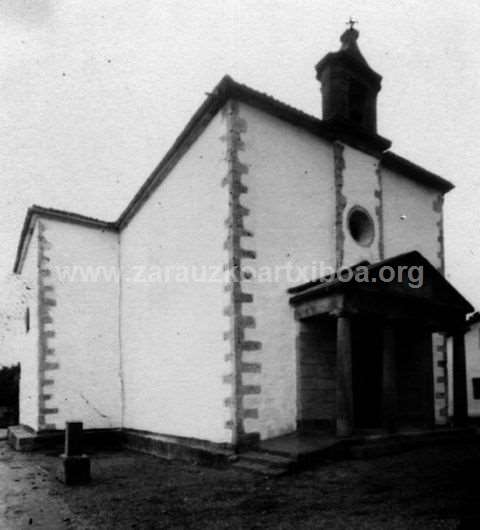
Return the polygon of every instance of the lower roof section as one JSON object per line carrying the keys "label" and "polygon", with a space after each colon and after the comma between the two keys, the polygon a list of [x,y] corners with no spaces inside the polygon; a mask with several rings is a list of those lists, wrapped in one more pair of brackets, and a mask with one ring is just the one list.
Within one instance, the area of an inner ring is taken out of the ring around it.
{"label": "lower roof section", "polygon": [[38,217],[56,220],[73,224],[78,224],[102,230],[113,231],[118,231],[118,227],[116,223],[103,221],[98,219],[66,211],[33,205],[27,211],[17,249],[13,272],[20,273],[23,259],[28,245],[29,237],[33,231],[35,221]]}

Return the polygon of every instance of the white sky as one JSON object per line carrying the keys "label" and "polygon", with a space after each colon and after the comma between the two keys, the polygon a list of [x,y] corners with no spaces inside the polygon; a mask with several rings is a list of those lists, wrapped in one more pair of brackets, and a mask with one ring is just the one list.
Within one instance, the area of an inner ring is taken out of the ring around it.
{"label": "white sky", "polygon": [[321,101],[313,66],[326,52],[336,50],[347,19],[351,16],[360,21],[360,48],[372,67],[385,77],[379,103],[379,133],[394,141],[392,150],[456,183],[457,189],[446,196],[447,268],[451,280],[476,305],[480,305],[480,222],[479,151],[480,3],[462,0],[451,1],[241,0],[176,1],[167,0],[0,0],[0,250],[0,275],[10,272],[26,208],[33,203],[69,210],[114,221],[205,97],[225,73],[251,86],[319,117]]}

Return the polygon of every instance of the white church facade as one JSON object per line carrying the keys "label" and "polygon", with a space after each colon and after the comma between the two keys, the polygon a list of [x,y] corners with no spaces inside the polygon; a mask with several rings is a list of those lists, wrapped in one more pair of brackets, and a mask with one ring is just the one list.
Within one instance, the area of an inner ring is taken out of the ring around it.
{"label": "white church facade", "polygon": [[[225,77],[202,104],[166,155],[115,223],[33,205],[28,211],[18,247],[15,272],[24,276],[31,289],[21,365],[20,423],[36,434],[63,430],[66,421],[82,420],[86,429],[121,429],[197,440],[236,447],[304,429],[328,429],[344,437],[363,429],[386,428],[390,430],[413,425],[427,428],[447,422],[449,392],[455,392],[455,416],[460,424],[466,416],[464,325],[472,306],[444,279],[443,196],[453,187],[449,182],[389,151],[391,142],[376,133],[376,100],[382,78],[370,68],[357,47],[357,30],[345,31],[340,51],[328,54],[316,67],[323,94],[322,121]],[[373,281],[362,283],[312,274],[312,263],[340,271],[368,270]],[[448,388],[446,334],[454,336],[454,388]],[[405,270],[403,281],[380,282],[385,267]],[[412,267],[418,275],[406,277]]]}
{"label": "white church facade", "polygon": [[[465,334],[466,367],[467,379],[467,389],[468,415],[473,421],[477,425],[480,417],[480,313],[476,312],[469,317],[467,322],[468,328]],[[453,341],[449,339],[447,345],[449,385],[453,387]],[[450,417],[453,413],[453,395],[449,394],[449,411]]]}

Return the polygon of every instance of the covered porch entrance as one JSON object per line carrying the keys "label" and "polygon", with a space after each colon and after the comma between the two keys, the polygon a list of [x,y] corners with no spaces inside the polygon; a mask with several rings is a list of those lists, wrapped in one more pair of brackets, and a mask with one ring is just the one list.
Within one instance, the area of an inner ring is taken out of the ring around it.
{"label": "covered porch entrance", "polygon": [[[430,263],[416,251],[371,265],[365,265],[361,283],[355,273],[303,285],[290,290],[291,302],[299,328],[297,340],[297,416],[299,430],[323,429],[333,431],[337,436],[348,437],[356,433],[381,429],[390,432],[408,429],[431,429],[435,424],[432,332],[454,335],[454,419],[457,425],[465,425],[467,418],[466,380],[464,337],[466,315],[474,309]],[[407,267],[415,267],[423,272],[421,285],[408,283]],[[387,276],[393,280],[386,282],[382,271],[386,267],[394,273]],[[365,269],[368,273],[368,283],[365,279]]]}

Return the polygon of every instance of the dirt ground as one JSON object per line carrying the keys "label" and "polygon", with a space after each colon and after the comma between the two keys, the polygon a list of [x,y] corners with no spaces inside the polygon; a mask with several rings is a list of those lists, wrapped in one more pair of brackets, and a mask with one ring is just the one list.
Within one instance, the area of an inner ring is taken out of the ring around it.
{"label": "dirt ground", "polygon": [[326,463],[306,472],[274,479],[266,479],[233,470],[219,470],[167,461],[130,452],[103,453],[92,456],[92,482],[90,486],[66,487],[55,479],[56,456],[42,453],[17,454],[0,441],[0,529],[36,528],[49,529],[148,529],[152,528],[251,529],[311,529],[315,528],[406,529],[480,528],[480,445],[472,443],[453,444],[407,452],[399,455],[368,460],[355,460]]}

